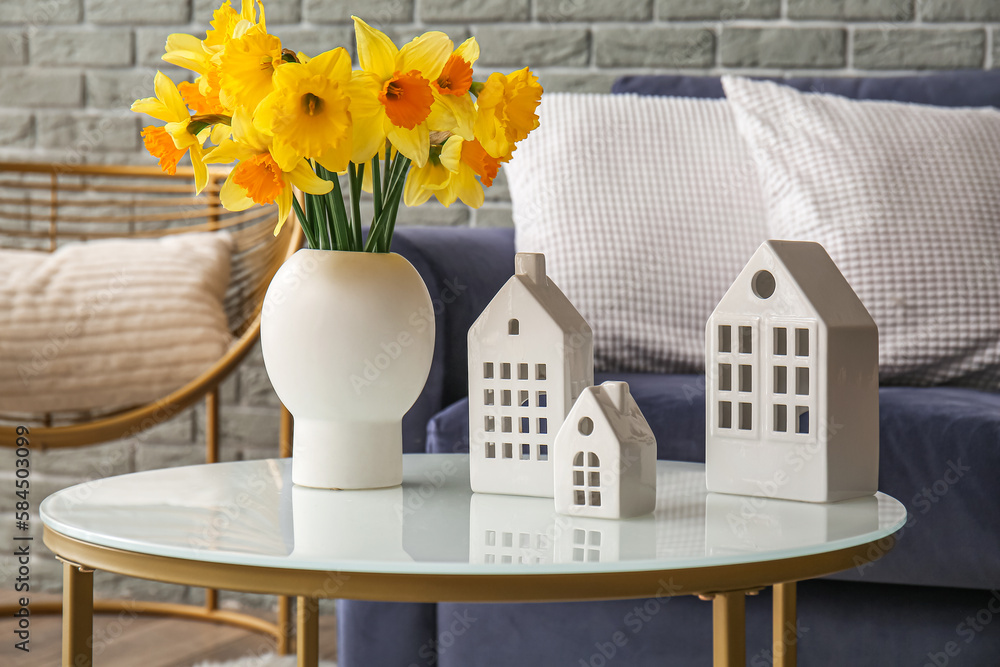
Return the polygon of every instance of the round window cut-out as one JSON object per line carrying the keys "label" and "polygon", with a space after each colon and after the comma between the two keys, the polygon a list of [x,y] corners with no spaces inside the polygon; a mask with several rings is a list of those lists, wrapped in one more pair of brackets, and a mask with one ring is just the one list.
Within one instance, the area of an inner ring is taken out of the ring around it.
{"label": "round window cut-out", "polygon": [[585,417],[580,420],[578,424],[578,428],[580,433],[585,436],[589,436],[593,432],[594,426],[592,419],[588,417]]}
{"label": "round window cut-out", "polygon": [[751,284],[754,294],[761,299],[766,299],[773,295],[775,288],[775,280],[773,275],[769,271],[763,270],[759,270],[754,276]]}

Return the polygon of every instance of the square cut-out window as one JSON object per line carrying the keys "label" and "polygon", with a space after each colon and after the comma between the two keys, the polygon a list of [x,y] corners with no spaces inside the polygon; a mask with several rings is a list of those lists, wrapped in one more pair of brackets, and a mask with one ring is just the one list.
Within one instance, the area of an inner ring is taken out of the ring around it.
{"label": "square cut-out window", "polygon": [[719,401],[719,428],[723,428],[727,429],[732,428],[732,403],[729,401]]}
{"label": "square cut-out window", "polygon": [[529,399],[530,397],[530,392],[526,390],[519,390],[519,407],[530,407]]}
{"label": "square cut-out window", "polygon": [[719,389],[723,391],[730,391],[732,388],[732,364],[718,363],[719,375]]}
{"label": "square cut-out window", "polygon": [[787,432],[787,406],[783,404],[775,404],[773,408],[774,413],[773,418],[773,431],[782,433]]}
{"label": "square cut-out window", "polygon": [[586,545],[586,531],[582,529],[573,529],[573,545]]}
{"label": "square cut-out window", "polygon": [[809,434],[809,411],[807,406],[796,406],[795,410],[796,426],[796,434]]}
{"label": "square cut-out window", "polygon": [[487,564],[495,564],[495,554],[484,554],[484,562]]}
{"label": "square cut-out window", "polygon": [[582,506],[586,504],[586,492],[582,490],[575,490],[574,493],[574,505]]}
{"label": "square cut-out window", "polygon": [[590,505],[597,507],[601,506],[601,491],[591,491],[589,495],[590,495]]}
{"label": "square cut-out window", "polygon": [[809,395],[809,367],[796,367],[796,395]]}
{"label": "square cut-out window", "polygon": [[513,533],[509,532],[502,532],[502,546],[508,548],[513,548]]}
{"label": "square cut-out window", "polygon": [[774,355],[782,356],[787,354],[787,329],[783,327],[776,327],[773,329],[774,351]]}
{"label": "square cut-out window", "polygon": [[739,365],[739,391],[744,392],[749,392],[753,391],[752,382],[753,369],[752,365],[744,364]]}
{"label": "square cut-out window", "polygon": [[491,459],[496,458],[496,446],[494,442],[485,442],[485,453],[486,457]]}
{"label": "square cut-out window", "polygon": [[531,451],[530,444],[526,443],[522,443],[520,450],[520,460],[530,460],[531,456]]}
{"label": "square cut-out window", "polygon": [[494,366],[492,362],[485,362],[483,365],[483,377],[486,379],[492,379],[494,376]]}
{"label": "square cut-out window", "polygon": [[753,330],[751,326],[739,326],[739,352],[742,354],[750,354],[753,352],[752,339],[753,338],[752,333]]}
{"label": "square cut-out window", "polygon": [[547,375],[546,364],[540,363],[535,365],[536,373],[536,380],[547,380]]}
{"label": "square cut-out window", "polygon": [[507,433],[512,433],[512,417],[506,416],[501,419],[502,423],[501,428],[502,432]]}
{"label": "square cut-out window", "polygon": [[718,344],[719,352],[724,353],[730,353],[732,348],[731,345],[731,325],[719,325],[718,330]]}
{"label": "square cut-out window", "polygon": [[547,393],[544,391],[537,391],[536,394],[536,403],[537,407],[547,407]]}
{"label": "square cut-out window", "polygon": [[544,444],[540,444],[538,447],[538,460],[543,461],[548,461],[548,445]]}
{"label": "square cut-out window", "polygon": [[599,547],[602,541],[601,536],[601,532],[597,531],[588,531],[588,542],[590,546],[594,546]]}
{"label": "square cut-out window", "polygon": [[538,434],[547,434],[547,418],[538,418]]}
{"label": "square cut-out window", "polygon": [[503,459],[513,459],[512,453],[513,451],[512,447],[512,443],[503,443],[502,448]]}
{"label": "square cut-out window", "polygon": [[584,486],[585,473],[581,470],[573,470],[573,480],[574,486]]}
{"label": "square cut-out window", "polygon": [[798,328],[795,330],[796,336],[795,344],[796,350],[796,356],[809,356],[809,330],[804,328]]}
{"label": "square cut-out window", "polygon": [[484,428],[486,432],[495,432],[495,417],[491,416],[485,416],[484,421]]}
{"label": "square cut-out window", "polygon": [[530,417],[520,417],[520,424],[519,433],[530,433]]}
{"label": "square cut-out window", "polygon": [[787,367],[783,366],[774,366],[774,384],[773,391],[777,394],[787,394]]}
{"label": "square cut-out window", "polygon": [[501,405],[506,406],[511,406],[511,390],[501,390]]}
{"label": "square cut-out window", "polygon": [[599,550],[593,549],[587,549],[587,562],[600,562],[600,554]]}
{"label": "square cut-out window", "polygon": [[518,380],[529,380],[529,365],[526,363],[518,363]]}
{"label": "square cut-out window", "polygon": [[588,485],[592,487],[600,487],[600,471],[590,471],[589,476]]}
{"label": "square cut-out window", "polygon": [[752,403],[742,402],[739,405],[739,430],[752,430]]}
{"label": "square cut-out window", "polygon": [[512,556],[510,555],[502,555],[501,558],[501,564],[511,564],[512,562]]}
{"label": "square cut-out window", "polygon": [[485,389],[484,392],[484,405],[489,406],[494,405],[494,389]]}
{"label": "square cut-out window", "polygon": [[491,547],[496,545],[496,535],[495,531],[491,530],[487,530],[485,533],[485,542],[486,546],[491,546]]}
{"label": "square cut-out window", "polygon": [[501,364],[501,379],[511,379],[511,364],[505,362]]}
{"label": "square cut-out window", "polygon": [[[585,550],[582,548],[573,548],[573,562],[583,562],[585,557]],[[576,504],[582,504],[581,502]]]}
{"label": "square cut-out window", "polygon": [[530,548],[530,535],[527,533],[519,533],[519,548],[524,549]]}

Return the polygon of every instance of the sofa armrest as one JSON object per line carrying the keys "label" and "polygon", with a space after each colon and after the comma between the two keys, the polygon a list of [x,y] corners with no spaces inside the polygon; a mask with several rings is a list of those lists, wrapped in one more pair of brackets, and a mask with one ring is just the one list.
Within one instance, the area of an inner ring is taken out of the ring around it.
{"label": "sofa armrest", "polygon": [[444,408],[467,395],[467,334],[470,327],[496,293],[513,273],[514,255],[514,229],[504,228],[400,227],[395,232],[391,249],[410,261],[425,281],[434,306],[434,313],[415,313],[410,318],[415,328],[424,325],[433,316],[436,326],[434,358],[425,389],[404,419],[404,450],[408,452],[424,452],[426,443],[426,426],[432,416]]}

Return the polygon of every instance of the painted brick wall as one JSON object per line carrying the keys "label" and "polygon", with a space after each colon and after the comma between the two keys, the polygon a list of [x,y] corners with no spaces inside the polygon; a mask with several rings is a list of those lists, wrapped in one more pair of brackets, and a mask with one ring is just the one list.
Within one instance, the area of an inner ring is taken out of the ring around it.
{"label": "painted brick wall", "polygon": [[[996,0],[366,0],[267,0],[269,28],[289,47],[312,54],[340,45],[354,51],[350,15],[356,12],[400,42],[430,28],[444,29],[456,42],[473,33],[482,45],[478,73],[532,66],[548,91],[607,92],[616,76],[638,73],[707,73],[871,75],[954,68],[991,68],[1000,63],[1000,3]],[[159,61],[165,39],[170,32],[202,32],[218,0],[0,0],[0,158],[97,163],[153,163],[139,142],[140,119],[126,110],[133,99],[151,94],[153,73],[160,67],[177,81],[184,73]],[[47,493],[78,481],[125,472],[201,462],[204,412],[198,407],[134,439],[80,449],[35,454],[34,505]],[[223,456],[227,461],[275,455],[278,425],[277,402],[256,351],[223,386]],[[430,205],[401,212],[401,223],[488,226],[512,224],[502,175],[479,211]],[[98,579],[99,594],[132,594],[179,600],[197,599],[199,592],[104,575]],[[43,553],[32,562],[37,581],[49,589],[59,589],[59,565]],[[12,455],[1,449],[0,478],[11,478]],[[0,557],[0,585],[8,587],[13,562]],[[7,517],[15,502],[10,493],[0,491],[0,513]],[[10,521],[0,522],[0,544],[10,544]]]}

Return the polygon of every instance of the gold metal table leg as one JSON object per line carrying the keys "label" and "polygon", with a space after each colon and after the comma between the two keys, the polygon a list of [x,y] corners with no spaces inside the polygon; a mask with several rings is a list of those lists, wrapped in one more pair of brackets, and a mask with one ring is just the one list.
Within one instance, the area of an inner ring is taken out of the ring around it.
{"label": "gold metal table leg", "polygon": [[63,561],[63,604],[62,633],[62,667],[92,667],[93,662],[92,649],[94,596],[93,598],[93,571],[74,563]]}
{"label": "gold metal table leg", "polygon": [[290,596],[279,596],[278,601],[277,624],[276,647],[276,651],[278,655],[288,655],[291,650],[291,641],[292,627],[290,621]]}
{"label": "gold metal table leg", "polygon": [[297,600],[297,667],[318,667],[319,660],[318,631],[319,609],[317,599],[299,596]]}
{"label": "gold metal table leg", "polygon": [[745,594],[742,590],[737,592],[716,593],[712,599],[713,605],[713,641],[714,667],[745,667]]}
{"label": "gold metal table leg", "polygon": [[797,623],[796,582],[789,582],[773,585],[773,612],[772,627],[773,637],[774,667],[795,667],[797,659]]}

